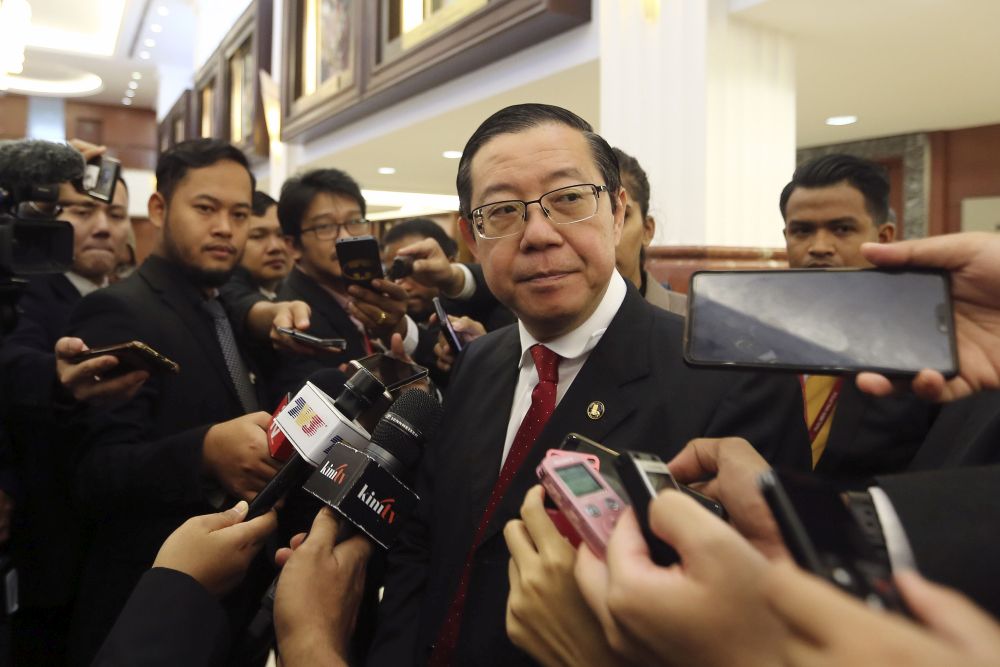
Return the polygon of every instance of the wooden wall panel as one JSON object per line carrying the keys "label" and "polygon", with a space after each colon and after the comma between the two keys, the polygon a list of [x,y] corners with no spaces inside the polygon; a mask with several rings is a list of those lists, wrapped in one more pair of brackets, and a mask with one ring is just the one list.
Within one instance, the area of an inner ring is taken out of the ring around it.
{"label": "wooden wall panel", "polygon": [[24,138],[27,130],[27,98],[19,95],[8,94],[0,96],[0,140],[15,140]]}
{"label": "wooden wall panel", "polygon": [[120,160],[125,168],[142,169],[155,169],[157,153],[157,126],[155,112],[151,110],[126,108],[121,106],[104,105],[67,100],[65,126],[67,139],[77,137],[79,132],[90,136],[81,138],[108,146],[110,155]]}
{"label": "wooden wall panel", "polygon": [[[1000,196],[1000,124],[944,132],[942,149],[932,154],[932,163],[937,164],[943,178],[944,216],[943,232],[958,232],[961,227],[961,204],[963,199],[973,197]],[[932,168],[932,175],[939,172]]]}

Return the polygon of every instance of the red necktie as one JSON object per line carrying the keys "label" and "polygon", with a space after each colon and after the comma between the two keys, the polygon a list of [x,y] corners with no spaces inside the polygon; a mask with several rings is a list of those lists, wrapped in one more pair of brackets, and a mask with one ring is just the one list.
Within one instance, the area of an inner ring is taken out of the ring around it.
{"label": "red necktie", "polygon": [[529,349],[534,361],[539,380],[532,392],[531,404],[520,425],[490,496],[467,555],[456,592],[452,600],[429,662],[430,667],[444,667],[451,665],[461,625],[462,615],[472,571],[476,549],[484,534],[507,488],[555,409],[560,355],[537,343]]}

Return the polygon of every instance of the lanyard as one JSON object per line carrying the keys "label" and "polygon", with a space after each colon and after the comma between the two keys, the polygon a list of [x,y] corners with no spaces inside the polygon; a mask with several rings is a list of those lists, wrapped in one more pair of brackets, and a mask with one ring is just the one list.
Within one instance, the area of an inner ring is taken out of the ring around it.
{"label": "lanyard", "polygon": [[[839,397],[844,382],[843,378],[838,378],[835,382],[829,394],[815,418],[808,428],[808,434],[810,443],[814,442],[817,436],[828,420]],[[802,386],[803,397],[806,396],[805,380],[800,376],[800,382]]]}

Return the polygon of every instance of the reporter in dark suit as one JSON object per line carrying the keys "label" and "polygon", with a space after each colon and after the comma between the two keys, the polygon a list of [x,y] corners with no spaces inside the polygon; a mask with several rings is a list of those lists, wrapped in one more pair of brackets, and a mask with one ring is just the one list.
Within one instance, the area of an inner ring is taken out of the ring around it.
{"label": "reporter in dark suit", "polygon": [[161,156],[157,169],[157,190],[149,199],[149,218],[163,233],[153,253],[131,277],[83,299],[72,314],[70,330],[94,346],[141,340],[180,365],[180,374],[154,374],[132,400],[105,410],[90,409],[81,419],[80,461],[76,473],[76,490],[85,506],[99,520],[87,561],[73,623],[71,651],[75,664],[86,663],[94,654],[134,586],[167,535],[190,516],[206,513],[230,497],[251,499],[275,473],[264,432],[270,416],[260,410],[259,386],[231,332],[233,328],[215,294],[235,265],[245,239],[254,181],[243,153],[223,142],[206,139],[184,142]]}
{"label": "reporter in dark suit", "polygon": [[706,435],[741,434],[754,442],[769,459],[794,467],[809,467],[798,386],[789,378],[692,370],[681,359],[682,319],[649,305],[616,271],[614,249],[620,234],[625,201],[616,160],[609,146],[578,116],[558,107],[532,104],[507,107],[486,120],[468,141],[459,167],[458,186],[466,240],[475,245],[489,289],[519,316],[519,323],[475,340],[458,359],[452,377],[441,436],[426,449],[417,485],[422,503],[391,554],[378,633],[368,664],[384,665],[437,664],[510,665],[531,662],[507,640],[504,627],[509,555],[500,530],[517,512],[544,452],[573,430],[617,448],[640,447],[669,457],[691,438]]}

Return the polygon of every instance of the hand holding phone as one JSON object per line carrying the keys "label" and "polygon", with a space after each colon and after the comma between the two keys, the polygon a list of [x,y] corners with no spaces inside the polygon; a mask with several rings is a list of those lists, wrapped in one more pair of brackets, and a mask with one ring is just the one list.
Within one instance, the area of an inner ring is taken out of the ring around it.
{"label": "hand holding phone", "polygon": [[336,349],[342,351],[347,349],[347,339],[339,338],[320,338],[301,331],[285,327],[277,327],[276,329],[279,333],[289,336],[295,340],[311,347],[323,349]]}
{"label": "hand holding phone", "polygon": [[661,458],[654,454],[625,450],[615,462],[619,477],[624,485],[654,563],[665,567],[679,562],[679,556],[671,546],[654,535],[649,525],[649,507],[652,500],[664,489],[671,489],[680,491],[680,487]]}
{"label": "hand holding phone", "polygon": [[76,364],[96,357],[108,355],[116,357],[118,361],[117,365],[103,373],[104,378],[113,378],[137,370],[143,370],[152,374],[163,372],[174,374],[181,372],[179,365],[144,343],[137,341],[132,341],[125,343],[91,349],[74,356],[67,361]]}
{"label": "hand holding phone", "polygon": [[335,245],[338,259],[344,279],[351,283],[370,289],[372,280],[384,278],[384,272],[377,240],[373,236],[366,235],[354,237],[338,239]]}

